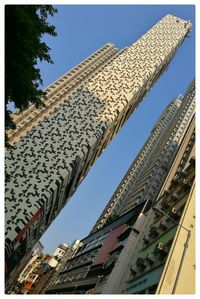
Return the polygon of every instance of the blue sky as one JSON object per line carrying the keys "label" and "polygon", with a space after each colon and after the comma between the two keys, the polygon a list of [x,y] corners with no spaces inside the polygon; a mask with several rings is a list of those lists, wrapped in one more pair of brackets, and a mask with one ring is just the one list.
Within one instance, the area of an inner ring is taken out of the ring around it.
{"label": "blue sky", "polygon": [[191,5],[78,5],[57,5],[58,13],[48,20],[56,26],[57,37],[44,37],[51,50],[51,56],[55,64],[39,63],[44,84],[42,87],[46,87],[55,80],[95,51],[104,44],[108,42],[114,43],[117,47],[122,48],[131,44],[149,29],[164,16],[169,13],[191,21],[193,25],[193,29],[180,48],[168,69],[155,85],[115,138],[96,162],[73,196],[48,229],[41,239],[45,252],[53,253],[58,244],[66,242],[70,244],[76,239],[81,239],[87,235],[99,216],[123,177],[127,170],[148,136],[153,126],[161,113],[170,101],[180,93],[184,93],[195,74],[194,49],[195,7]]}

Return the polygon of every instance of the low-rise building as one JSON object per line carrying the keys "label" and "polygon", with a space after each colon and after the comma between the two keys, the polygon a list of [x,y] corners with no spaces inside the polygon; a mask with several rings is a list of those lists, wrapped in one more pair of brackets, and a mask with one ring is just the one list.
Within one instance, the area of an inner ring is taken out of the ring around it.
{"label": "low-rise building", "polygon": [[76,240],[72,243],[73,244],[69,246],[66,244],[60,244],[54,254],[54,255],[50,261],[49,263],[51,266],[53,262],[54,266],[56,264],[56,266],[53,273],[41,291],[43,294],[53,285],[55,284],[58,278],[59,274],[64,268],[68,260],[74,256],[81,245],[81,244],[80,240]]}
{"label": "low-rise building", "polygon": [[64,293],[92,293],[94,288],[98,282],[108,278],[113,268],[118,257],[124,246],[126,240],[132,230],[134,231],[136,239],[146,216],[145,217],[145,212],[149,207],[149,202],[144,202],[123,215],[119,217],[114,217],[109,219],[103,228],[81,240],[81,245],[75,256],[68,260],[63,270],[59,274],[58,278],[54,285],[46,291],[46,294],[57,293],[63,294]]}

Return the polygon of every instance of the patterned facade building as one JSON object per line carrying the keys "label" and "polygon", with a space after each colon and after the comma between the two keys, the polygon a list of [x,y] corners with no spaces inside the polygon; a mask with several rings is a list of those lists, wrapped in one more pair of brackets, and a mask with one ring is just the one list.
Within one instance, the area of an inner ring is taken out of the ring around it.
{"label": "patterned facade building", "polygon": [[[150,136],[130,168],[99,220],[89,235],[81,241],[82,245],[76,255],[68,261],[60,273],[56,282],[47,292],[51,294],[55,293],[62,294],[69,293],[118,294],[122,293],[135,294],[154,294],[158,288],[157,293],[180,293],[183,288],[180,279],[182,273],[180,274],[182,259],[188,255],[188,243],[190,250],[188,258],[195,266],[194,255],[194,244],[191,237],[194,233],[194,210],[188,213],[190,201],[194,205],[194,200],[191,196],[195,175],[195,154],[194,150],[195,138],[195,81],[192,81],[184,97],[180,96],[174,99],[165,110],[152,131]],[[129,186],[130,193],[120,192],[124,195],[122,200],[118,202],[118,212],[121,204],[121,213],[105,215],[108,207],[112,206],[112,201],[118,191],[122,188],[126,191],[126,186],[122,184],[129,178],[130,172],[143,155],[147,161],[142,161],[146,166],[136,173],[138,177],[135,185],[133,179]],[[175,276],[175,280],[179,280],[179,286],[173,291],[175,283],[169,287],[168,279],[162,279],[162,286],[158,286],[162,276]],[[182,292],[191,293],[194,288],[194,269],[192,265],[188,265],[188,269],[191,269],[191,285]],[[174,253],[174,247],[179,256],[171,260],[171,249]],[[146,179],[146,192],[142,193],[144,188],[140,188]],[[183,218],[187,218],[189,223],[184,227]],[[180,229],[182,239],[177,241]],[[153,181],[149,178],[153,168]],[[158,140],[154,148],[153,140]],[[140,191],[143,196],[139,196],[138,186]],[[177,262],[176,268],[172,266]],[[168,267],[171,261],[172,267]],[[145,157],[146,149],[148,153]],[[102,218],[106,221],[101,222]],[[130,204],[132,195],[132,204]],[[139,199],[136,198],[136,193]]]}
{"label": "patterned facade building", "polygon": [[21,114],[16,113],[13,117],[18,126],[15,132],[9,131],[10,142],[14,146],[6,151],[6,176],[7,180],[5,189],[6,197],[5,205],[6,215],[6,277],[9,278],[19,265],[22,258],[26,255],[56,217],[87,173],[94,162],[102,152],[156,81],[166,69],[178,48],[184,40],[191,28],[191,23],[171,15],[167,15],[131,46],[118,51],[113,45],[109,44],[102,48],[72,70],[56,81],[46,89],[47,94],[46,107],[40,111],[31,107],[25,112]]}

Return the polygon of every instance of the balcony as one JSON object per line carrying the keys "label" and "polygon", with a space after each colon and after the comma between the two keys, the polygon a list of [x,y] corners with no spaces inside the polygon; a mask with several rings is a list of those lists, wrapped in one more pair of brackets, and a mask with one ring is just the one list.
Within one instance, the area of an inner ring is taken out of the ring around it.
{"label": "balcony", "polygon": [[98,281],[98,277],[93,278],[76,281],[72,281],[67,283],[63,283],[59,285],[57,285],[52,287],[46,291],[46,294],[51,294],[60,293],[68,291],[70,291],[74,293],[78,293],[78,290],[79,288],[84,289],[84,288],[88,289],[88,287],[94,287]]}

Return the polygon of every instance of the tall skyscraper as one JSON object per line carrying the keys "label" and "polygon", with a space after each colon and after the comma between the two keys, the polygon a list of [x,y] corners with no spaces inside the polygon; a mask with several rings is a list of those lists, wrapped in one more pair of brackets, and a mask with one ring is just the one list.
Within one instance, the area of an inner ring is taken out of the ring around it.
{"label": "tall skyscraper", "polygon": [[36,110],[32,107],[22,114],[15,114],[14,118],[17,124],[16,132],[10,132],[9,138],[13,148],[8,149],[6,153],[6,200],[5,204],[6,214],[6,271],[8,279],[16,269],[21,260],[49,226],[74,192],[92,165],[134,110],[152,86],[168,66],[176,51],[191,29],[191,23],[171,15],[167,15],[136,42],[129,47],[119,51],[113,45],[109,44],[102,48],[71,71],[56,81],[46,89],[47,94],[46,107],[41,110]]}
{"label": "tall skyscraper", "polygon": [[[114,268],[109,278],[101,289],[101,293],[105,294],[110,293],[149,294],[191,294],[195,293],[195,200],[194,196],[195,182],[195,113],[193,109],[193,105],[195,98],[195,87],[193,81],[184,97],[183,104],[186,103],[187,111],[182,110],[182,115],[190,111],[191,115],[186,121],[187,128],[182,136],[182,140],[177,151],[170,168],[158,194],[155,198],[151,209],[147,212],[145,221],[143,227],[135,241],[134,231],[130,234]],[[186,283],[189,274],[190,280]],[[178,122],[177,126],[183,125]]]}
{"label": "tall skyscraper", "polygon": [[93,232],[103,226],[107,220],[107,218],[113,215],[118,216],[126,212],[138,204],[146,199],[152,199],[156,197],[164,181],[180,145],[185,132],[187,129],[188,123],[193,116],[195,109],[195,83],[193,80],[184,99],[182,102],[183,97],[180,95],[171,102],[158,120],[149,137],[129,169],[107,205],[93,228],[91,232]]}
{"label": "tall skyscraper", "polygon": [[[124,248],[124,257],[123,253],[118,260],[118,263],[103,288],[102,293],[151,294],[195,294],[195,288],[195,200],[194,196],[195,190],[195,118],[193,117],[190,122],[178,152],[175,158],[171,168],[154,205],[148,212],[145,223],[136,243],[131,235]],[[126,252],[126,261],[124,258]]]}
{"label": "tall skyscraper", "polygon": [[[81,241],[82,246],[73,259],[69,260],[61,272],[55,285],[48,289],[46,293],[89,293],[102,294],[123,293],[155,293],[163,270],[165,268],[163,276],[169,276],[173,274],[177,281],[180,276],[181,263],[183,258],[189,259],[187,252],[181,250],[185,241],[190,242],[190,256],[194,256],[194,222],[193,212],[194,204],[190,195],[195,175],[194,161],[195,157],[194,149],[195,137],[195,84],[193,80],[184,96],[179,96],[170,103],[163,113],[153,129],[147,141],[129,169],[114,195],[89,235]],[[173,293],[174,283],[169,284],[162,277],[158,293],[163,293],[168,289],[167,293]],[[176,246],[173,245],[171,250],[175,256],[176,263],[176,267],[172,269],[167,266],[175,262],[171,255],[167,258],[173,239]],[[112,205],[119,190],[121,195],[116,205]],[[184,288],[189,294],[194,287],[193,280],[189,289]],[[189,264],[190,273],[194,276],[194,268]],[[181,294],[183,282],[177,288]],[[128,188],[124,182],[129,182]],[[191,208],[188,208],[190,202],[192,202]],[[179,235],[175,238],[176,230]],[[183,255],[177,257],[178,252]],[[180,235],[177,228],[181,229]],[[191,261],[195,264],[194,257]],[[187,218],[187,222],[182,221]],[[190,235],[186,234],[190,230]]]}

